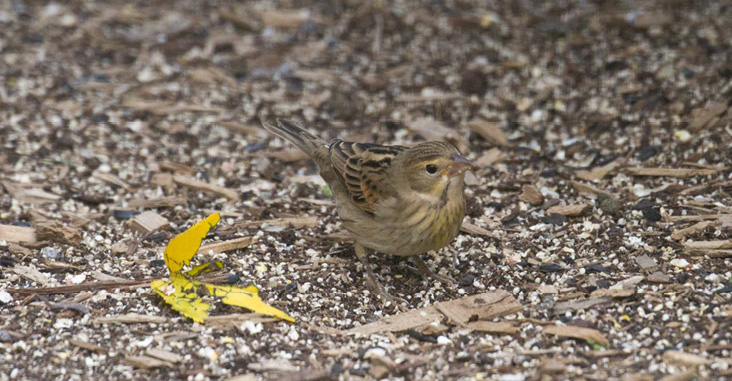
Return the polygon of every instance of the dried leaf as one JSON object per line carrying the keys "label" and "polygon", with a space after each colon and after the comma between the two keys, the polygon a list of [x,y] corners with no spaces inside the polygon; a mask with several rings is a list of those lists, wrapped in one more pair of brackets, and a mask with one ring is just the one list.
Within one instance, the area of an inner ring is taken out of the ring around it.
{"label": "dried leaf", "polygon": [[[194,255],[198,252],[202,242],[211,228],[217,224],[220,219],[220,213],[214,213],[208,217],[172,239],[165,250],[165,261],[171,273],[169,280],[156,280],[150,283],[150,287],[178,312],[196,322],[202,323],[209,316],[208,311],[212,306],[203,301],[199,295],[200,290],[206,290],[208,295],[220,299],[223,303],[243,307],[259,313],[294,322],[294,318],[283,312],[264,303],[258,295],[258,290],[254,285],[244,288],[236,286],[211,284],[192,279],[198,275],[223,268],[223,263],[219,262],[208,263],[196,266],[184,274],[180,273],[181,269],[189,264]],[[245,237],[236,241],[235,246],[251,243],[252,238]]]}
{"label": "dried leaf", "polygon": [[175,310],[194,321],[202,324],[207,315],[211,305],[202,301],[197,293],[197,288],[198,284],[186,278],[181,274],[176,272],[172,274],[168,281],[158,280],[151,282],[150,287],[159,295]]}

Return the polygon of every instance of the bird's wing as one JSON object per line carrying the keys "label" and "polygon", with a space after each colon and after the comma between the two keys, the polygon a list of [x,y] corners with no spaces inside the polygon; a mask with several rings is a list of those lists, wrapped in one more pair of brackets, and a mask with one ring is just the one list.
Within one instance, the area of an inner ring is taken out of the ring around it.
{"label": "bird's wing", "polygon": [[365,212],[373,214],[375,205],[378,200],[395,195],[387,175],[387,171],[396,155],[409,148],[402,146],[388,146],[372,144],[345,142],[340,140],[335,140],[330,143],[329,153],[332,167],[339,181],[347,191],[353,203]]}

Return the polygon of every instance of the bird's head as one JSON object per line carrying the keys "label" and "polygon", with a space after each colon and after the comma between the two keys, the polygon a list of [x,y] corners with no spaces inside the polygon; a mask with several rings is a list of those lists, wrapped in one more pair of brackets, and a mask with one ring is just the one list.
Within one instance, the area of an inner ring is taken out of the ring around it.
{"label": "bird's head", "polygon": [[[401,177],[406,180],[403,185],[416,192],[421,196],[428,199],[437,200],[445,196],[449,185],[457,182],[461,185],[467,170],[477,168],[474,164],[461,155],[452,144],[440,141],[430,141],[421,143],[399,154],[395,163],[401,172]],[[455,191],[462,192],[462,185]]]}

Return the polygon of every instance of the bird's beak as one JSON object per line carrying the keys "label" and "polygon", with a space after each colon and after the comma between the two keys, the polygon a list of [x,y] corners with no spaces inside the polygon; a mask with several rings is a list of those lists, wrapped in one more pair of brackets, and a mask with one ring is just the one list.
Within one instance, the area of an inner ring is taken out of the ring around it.
{"label": "bird's beak", "polygon": [[447,177],[451,178],[455,177],[471,169],[476,169],[477,167],[476,165],[464,157],[458,154],[451,154],[452,161],[447,172]]}

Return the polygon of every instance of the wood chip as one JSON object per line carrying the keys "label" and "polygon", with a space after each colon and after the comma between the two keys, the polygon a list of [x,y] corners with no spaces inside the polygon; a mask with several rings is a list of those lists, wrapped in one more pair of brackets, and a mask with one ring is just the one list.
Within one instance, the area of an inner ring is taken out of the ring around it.
{"label": "wood chip", "polygon": [[499,322],[479,321],[475,321],[467,324],[467,328],[477,331],[481,332],[485,332],[499,334],[506,334],[510,335],[514,334],[519,331],[519,327],[515,326],[508,322]]}
{"label": "wood chip", "polygon": [[143,368],[147,369],[152,368],[158,368],[165,367],[172,368],[175,366],[169,362],[147,356],[129,356],[122,360],[122,362],[139,368]]}
{"label": "wood chip", "polygon": [[567,337],[589,341],[590,340],[606,347],[610,345],[608,339],[599,331],[595,329],[575,326],[545,326],[542,331],[547,334],[563,337]]}
{"label": "wood chip", "polygon": [[37,227],[37,239],[41,241],[50,241],[73,246],[78,245],[82,240],[82,234],[81,230],[66,226],[56,221],[49,221],[47,222],[39,223]]}
{"label": "wood chip", "polygon": [[115,185],[122,188],[126,190],[130,190],[130,186],[123,180],[117,176],[110,173],[102,172],[97,172],[93,173],[92,177],[96,178],[110,184]]}
{"label": "wood chip", "polygon": [[633,296],[636,292],[635,288],[626,289],[622,288],[616,289],[598,289],[592,292],[590,296],[592,298],[604,298],[608,297],[613,298],[623,298]]}
{"label": "wood chip", "polygon": [[502,161],[507,158],[507,154],[501,150],[497,148],[492,148],[486,152],[473,162],[478,166],[483,168],[491,166]]}
{"label": "wood chip", "polygon": [[145,355],[159,359],[165,361],[173,363],[180,363],[183,359],[183,357],[175,353],[159,348],[153,348],[146,351]]}
{"label": "wood chip", "polygon": [[164,189],[168,192],[173,189],[175,184],[173,180],[173,175],[168,173],[154,173],[150,180],[150,185],[156,187],[160,187]]}
{"label": "wood chip", "polygon": [[245,221],[236,223],[236,226],[245,227],[260,225],[259,226],[266,224],[270,226],[292,226],[295,228],[309,228],[317,226],[318,220],[317,216],[305,216],[301,217],[295,217],[272,219],[268,220],[250,221]]}
{"label": "wood chip", "polygon": [[479,236],[483,236],[496,239],[498,238],[494,233],[486,229],[466,221],[464,221],[461,226],[461,231],[467,233],[471,235]]}
{"label": "wood chip", "polygon": [[705,220],[723,220],[732,218],[732,214],[709,214],[707,215],[680,216],[670,216],[666,218],[667,221],[674,222],[689,222]]}
{"label": "wood chip", "polygon": [[31,227],[27,227],[10,225],[0,225],[0,241],[3,241],[15,243],[21,243],[25,242],[30,243],[37,243],[36,229]]}
{"label": "wood chip", "polygon": [[95,344],[89,343],[84,341],[73,339],[69,339],[68,342],[73,345],[90,351],[99,353],[104,354],[108,353],[108,349]]}
{"label": "wood chip", "polygon": [[691,250],[711,250],[728,249],[732,249],[732,240],[714,240],[712,241],[687,241],[684,245],[686,249]]}
{"label": "wood chip", "polygon": [[171,224],[167,219],[152,211],[146,211],[134,217],[129,223],[132,230],[140,232],[146,234],[160,230],[167,227]]}
{"label": "wood chip", "polygon": [[689,227],[683,229],[677,230],[672,233],[670,237],[673,240],[681,240],[690,235],[696,234],[696,233],[704,231],[706,228],[715,226],[719,224],[719,221],[701,221]]}
{"label": "wood chip", "polygon": [[179,197],[174,196],[170,197],[165,197],[143,200],[145,199],[137,199],[129,201],[128,205],[132,208],[172,208],[180,205],[184,205],[188,200],[184,197]]}
{"label": "wood chip", "polygon": [[726,112],[728,108],[728,103],[712,103],[705,108],[699,108],[692,110],[691,115],[695,117],[687,126],[688,130],[692,132],[697,132],[712,125],[715,119]]}
{"label": "wood chip", "polygon": [[510,147],[511,145],[506,134],[496,123],[487,121],[482,119],[477,118],[468,122],[467,127],[479,135],[488,142],[494,145],[504,147]]}
{"label": "wood chip", "polygon": [[261,20],[265,26],[276,28],[298,28],[310,18],[310,12],[305,9],[300,10],[275,10],[265,11],[260,14]]}
{"label": "wood chip", "polygon": [[20,276],[45,286],[49,285],[51,282],[50,278],[36,269],[31,267],[18,264],[16,264],[12,269],[13,272]]}
{"label": "wood chip", "polygon": [[457,129],[447,127],[444,123],[431,118],[420,118],[406,123],[406,128],[428,140],[444,140],[453,143],[461,153],[467,153],[469,150],[469,144],[459,133]]}
{"label": "wood chip", "polygon": [[177,184],[196,190],[211,193],[232,200],[239,200],[239,193],[234,190],[216,185],[203,182],[196,179],[187,177],[180,175],[173,175],[173,181]]}
{"label": "wood chip", "polygon": [[190,176],[194,176],[197,172],[195,169],[187,165],[178,163],[172,161],[164,160],[157,163],[161,170],[171,172],[177,174],[181,174]]}
{"label": "wood chip", "polygon": [[631,174],[638,176],[672,177],[677,178],[685,178],[695,176],[701,176],[714,175],[720,171],[717,169],[709,169],[687,168],[654,168],[633,167],[625,169]]}
{"label": "wood chip", "polygon": [[[480,320],[487,320],[517,312],[523,308],[519,302],[508,292],[501,290],[475,295],[440,303],[440,309],[452,311],[450,318],[464,325],[475,316]],[[441,321],[443,314],[433,305],[387,317],[373,323],[357,327],[347,331],[346,333],[366,335],[383,332],[399,332],[429,324],[435,321]]]}
{"label": "wood chip", "polygon": [[161,316],[149,315],[145,315],[134,313],[129,314],[106,317],[99,317],[92,319],[91,323],[94,324],[122,323],[123,324],[150,323],[163,323],[169,321],[169,319],[165,317]]}
{"label": "wood chip", "polygon": [[670,364],[686,366],[695,366],[708,365],[712,363],[712,361],[698,355],[683,352],[674,350],[669,350],[663,353],[662,359],[665,363]]}
{"label": "wood chip", "polygon": [[616,169],[620,164],[619,160],[615,160],[603,166],[597,167],[591,170],[579,170],[574,173],[579,178],[583,180],[590,181],[595,181],[600,180],[606,176],[609,173]]}
{"label": "wood chip", "polygon": [[565,301],[565,302],[556,303],[553,309],[553,313],[556,315],[560,315],[570,311],[574,311],[579,310],[588,309],[595,306],[610,303],[611,299],[607,297],[600,297],[596,298],[591,298]]}
{"label": "wood chip", "polygon": [[554,213],[566,216],[580,216],[589,208],[589,204],[576,204],[572,205],[557,205],[549,208],[545,211],[549,215]]}
{"label": "wood chip", "polygon": [[658,265],[656,261],[652,258],[645,254],[641,256],[636,258],[636,262],[641,269],[641,270],[645,271],[649,271],[656,268]]}
{"label": "wood chip", "polygon": [[519,195],[519,199],[531,205],[536,206],[544,204],[545,199],[543,195],[540,190],[536,187],[532,185],[524,185],[521,194]]}
{"label": "wood chip", "polygon": [[306,153],[299,149],[286,149],[288,150],[274,151],[258,151],[250,154],[250,156],[257,157],[269,158],[273,158],[286,163],[299,161],[309,159],[309,157]]}
{"label": "wood chip", "polygon": [[246,247],[250,245],[256,241],[256,237],[243,237],[225,241],[211,243],[201,246],[198,251],[199,254],[207,254],[212,251],[214,255],[215,254],[231,251],[239,249]]}
{"label": "wood chip", "polygon": [[55,202],[61,199],[61,197],[55,194],[44,191],[41,187],[41,185],[35,184],[14,183],[7,181],[3,181],[2,185],[12,198],[22,202],[26,202],[32,204],[42,204]]}
{"label": "wood chip", "polygon": [[576,181],[572,181],[573,188],[583,195],[592,197],[596,197],[600,194],[603,194],[611,198],[615,199],[610,193],[599,188],[593,185],[581,183]]}

